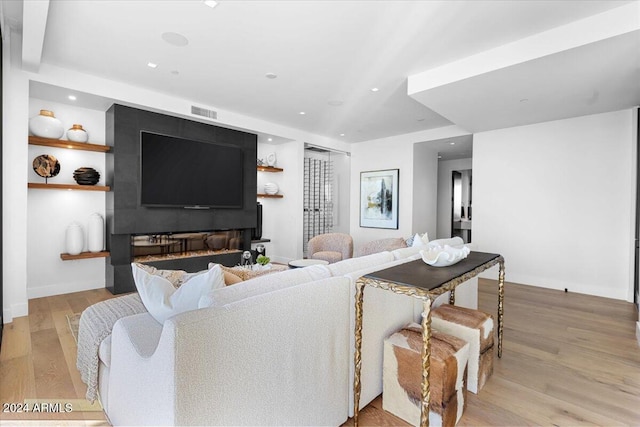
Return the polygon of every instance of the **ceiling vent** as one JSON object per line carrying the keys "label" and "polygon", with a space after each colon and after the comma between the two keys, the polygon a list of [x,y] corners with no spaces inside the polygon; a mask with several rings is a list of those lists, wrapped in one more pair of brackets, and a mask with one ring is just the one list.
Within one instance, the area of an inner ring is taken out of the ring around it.
{"label": "ceiling vent", "polygon": [[191,108],[191,112],[192,114],[204,117],[211,119],[217,119],[217,112],[212,110],[205,109],[200,107],[192,106]]}

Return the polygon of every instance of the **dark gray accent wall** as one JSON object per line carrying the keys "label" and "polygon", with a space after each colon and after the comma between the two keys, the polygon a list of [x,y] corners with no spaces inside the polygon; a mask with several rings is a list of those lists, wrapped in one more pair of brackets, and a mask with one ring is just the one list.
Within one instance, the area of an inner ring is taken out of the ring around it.
{"label": "dark gray accent wall", "polygon": [[[256,200],[257,175],[256,170],[257,148],[257,135],[121,105],[115,104],[106,112],[106,144],[112,147],[112,154],[107,155],[106,168],[107,185],[112,187],[106,198],[107,247],[111,254],[106,273],[107,287],[114,293],[135,291],[130,269],[132,257],[130,236],[134,234],[146,234],[235,229],[246,229],[243,249],[250,249],[250,229],[256,226],[257,209]],[[236,145],[243,149],[244,171],[243,180],[244,190],[243,209],[215,209],[197,210],[178,208],[142,207],[139,202],[140,184],[140,131],[163,134],[180,138]],[[194,263],[184,261],[185,267]],[[178,261],[174,268],[181,268]]]}

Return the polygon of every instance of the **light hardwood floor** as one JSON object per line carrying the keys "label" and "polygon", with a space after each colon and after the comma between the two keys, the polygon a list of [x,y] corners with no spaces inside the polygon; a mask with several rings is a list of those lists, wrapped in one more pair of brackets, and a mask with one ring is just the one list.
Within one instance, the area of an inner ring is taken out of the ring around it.
{"label": "light hardwood floor", "polygon": [[[503,357],[495,361],[494,374],[478,395],[468,393],[467,405],[459,426],[494,425],[498,426],[559,425],[640,426],[640,351],[635,335],[636,310],[632,304],[621,301],[507,283],[506,287],[504,345]],[[95,290],[71,294],[30,300],[30,315],[6,325],[0,357],[0,403],[21,402],[26,398],[53,399],[79,399],[84,397],[85,388],[75,367],[75,343],[68,329],[66,315],[82,311],[88,305],[112,297],[107,290]],[[108,425],[102,412],[75,412],[63,414],[14,414],[0,413],[0,425],[26,425],[25,419],[38,420],[34,425]],[[361,426],[399,426],[408,424],[382,410],[382,398],[378,397],[361,412]],[[495,314],[497,305],[495,281],[479,280],[479,309]],[[344,425],[352,425],[351,419]]]}

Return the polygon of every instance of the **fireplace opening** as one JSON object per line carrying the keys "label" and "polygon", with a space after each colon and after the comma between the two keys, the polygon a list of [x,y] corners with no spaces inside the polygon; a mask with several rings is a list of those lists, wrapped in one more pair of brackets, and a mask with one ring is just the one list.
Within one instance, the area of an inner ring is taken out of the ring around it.
{"label": "fireplace opening", "polygon": [[131,242],[133,261],[143,263],[170,259],[194,257],[232,253],[242,253],[243,241],[243,230],[235,229],[231,230],[216,230],[182,233],[184,232],[131,235]]}

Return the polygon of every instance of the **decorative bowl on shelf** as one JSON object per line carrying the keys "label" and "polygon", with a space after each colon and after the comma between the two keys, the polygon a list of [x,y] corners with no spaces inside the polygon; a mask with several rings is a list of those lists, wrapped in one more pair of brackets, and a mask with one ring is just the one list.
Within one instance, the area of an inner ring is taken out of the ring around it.
{"label": "decorative bowl on shelf", "polygon": [[54,139],[60,139],[64,134],[64,128],[60,120],[55,117],[53,112],[48,110],[40,110],[39,115],[32,117],[29,121],[29,131],[34,135],[38,137]]}
{"label": "decorative bowl on shelf", "polygon": [[423,261],[429,265],[436,267],[444,267],[453,265],[467,257],[471,250],[466,246],[458,247],[454,247],[447,245],[443,247],[432,247],[425,250],[421,250],[420,252]]}
{"label": "decorative bowl on shelf", "polygon": [[42,177],[46,179],[50,177],[55,177],[60,171],[60,162],[52,155],[44,154],[36,157],[33,161],[32,166],[35,173]]}
{"label": "decorative bowl on shelf", "polygon": [[93,185],[97,184],[100,178],[100,174],[94,169],[90,167],[82,167],[75,170],[73,176],[75,181],[80,185]]}
{"label": "decorative bowl on shelf", "polygon": [[264,186],[264,190],[267,195],[274,195],[278,193],[279,189],[276,183],[266,183]]}

